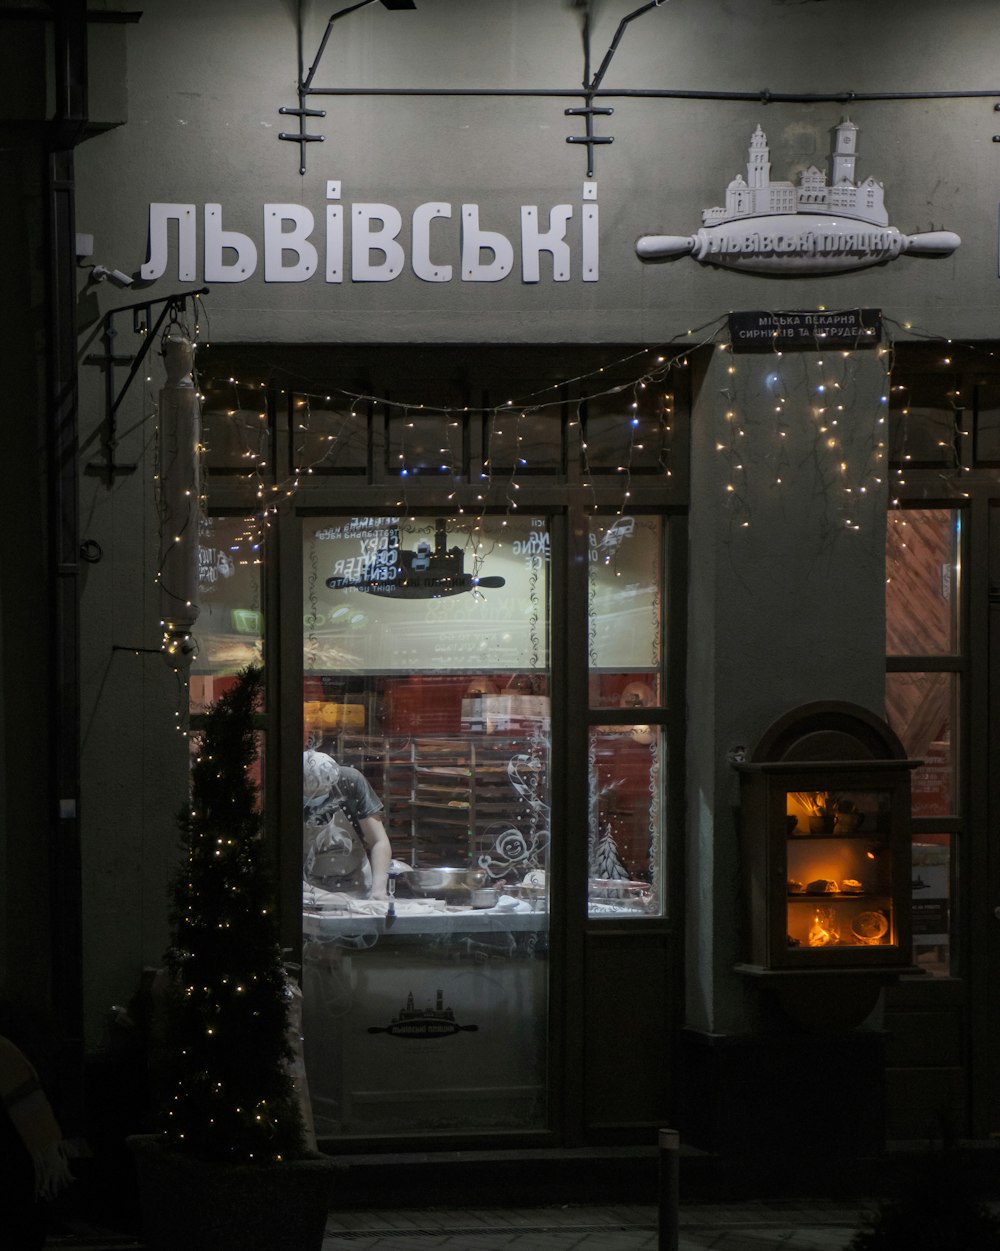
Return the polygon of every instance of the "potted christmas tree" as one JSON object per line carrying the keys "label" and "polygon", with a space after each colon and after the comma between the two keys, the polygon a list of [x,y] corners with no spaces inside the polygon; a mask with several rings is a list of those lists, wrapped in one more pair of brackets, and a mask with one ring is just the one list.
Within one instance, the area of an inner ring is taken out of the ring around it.
{"label": "potted christmas tree", "polygon": [[261,695],[262,671],[252,665],[209,710],[192,774],[189,805],[180,816],[184,856],[172,887],[171,944],[166,956],[166,984],[158,1133],[130,1138],[137,1166],[145,1245],[149,1251],[256,1246],[302,1250],[321,1247],[333,1162],[307,1150],[304,1123],[291,1072],[293,1056],[289,1038],[290,989],[282,962],[274,910],[275,882],[263,836],[252,771],[258,755],[253,717]]}

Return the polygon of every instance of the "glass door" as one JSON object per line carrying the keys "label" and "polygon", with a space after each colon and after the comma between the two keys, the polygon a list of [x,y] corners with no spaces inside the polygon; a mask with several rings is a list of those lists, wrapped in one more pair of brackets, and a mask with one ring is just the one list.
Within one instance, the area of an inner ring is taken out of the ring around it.
{"label": "glass door", "polygon": [[515,517],[322,515],[304,518],[302,552],[303,791],[302,866],[304,1038],[309,1087],[319,1139],[540,1130],[547,1125],[550,682],[548,529],[542,521]]}

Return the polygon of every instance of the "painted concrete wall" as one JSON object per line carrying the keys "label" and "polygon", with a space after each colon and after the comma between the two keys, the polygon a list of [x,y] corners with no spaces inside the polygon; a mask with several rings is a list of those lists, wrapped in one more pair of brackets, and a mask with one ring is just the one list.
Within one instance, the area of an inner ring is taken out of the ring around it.
{"label": "painted concrete wall", "polygon": [[[600,281],[551,282],[543,256],[541,283],[524,284],[515,271],[500,283],[423,282],[408,268],[392,282],[265,283],[261,267],[246,282],[214,284],[210,305],[213,335],[219,340],[448,340],[657,341],[735,307],[879,306],[896,321],[957,335],[978,333],[995,297],[999,174],[992,99],[798,104],[624,98],[606,101],[616,112],[594,124],[615,143],[597,150],[595,175],[601,222]],[[408,220],[417,204],[449,202],[454,214],[433,227],[435,259],[458,266],[460,204],[478,203],[482,226],[517,240],[521,205],[573,205],[570,242],[578,238],[586,155],[565,136],[582,133],[582,119],[563,116],[576,98],[356,97],[313,100],[328,116],[308,123],[326,142],[306,145],[307,174],[298,174],[298,147],[276,139],[296,123],[277,109],[296,104],[297,40],[293,5],[153,1],[129,30],[129,125],[91,140],[80,153],[80,229],[94,230],[98,252],[118,268],[136,272],[146,258],[148,203],[221,204],[222,228],[248,234],[261,248],[264,203],[301,204],[314,214],[321,246],[328,180],[340,180],[342,206],[386,201],[402,212],[408,262]],[[672,0],[628,25],[604,82],[606,89],[807,92],[947,91],[995,86],[996,20],[987,0],[942,6],[923,0],[907,6],[905,23],[894,8],[850,0],[797,4],[768,0],[703,4]],[[890,222],[906,234],[945,226],[963,238],[953,259],[902,258],[887,266],[845,275],[796,281],[791,292],[772,279],[705,268],[687,258],[644,267],[633,254],[636,237],[648,233],[689,234],[698,228],[702,209],[721,203],[727,182],[745,167],[748,139],[759,123],[769,136],[774,179],[794,178],[811,163],[826,168],[832,128],[847,114],[860,129],[857,173],[884,183]],[[314,82],[361,87],[575,88],[583,75],[580,13],[568,0],[425,0],[418,11],[390,13],[377,4],[337,22]],[[632,3],[611,1],[594,6],[592,72]],[[316,53],[329,6],[307,4],[302,49],[307,65]],[[154,282],[151,295],[185,287],[175,269]]]}
{"label": "painted concrete wall", "polygon": [[[713,1033],[740,1032],[754,1016],[756,994],[732,968],[748,958],[737,917],[745,916],[738,826],[739,780],[731,760],[754,749],[766,729],[788,710],[814,700],[845,700],[884,716],[885,522],[888,488],[885,466],[887,361],[879,351],[746,355],[715,351],[701,387],[693,421],[690,528],[689,657],[688,682],[687,1024]],[[822,398],[834,393],[852,396],[846,416]]]}
{"label": "painted concrete wall", "polygon": [[[304,282],[265,282],[261,263],[246,282],[214,282],[198,320],[199,337],[217,342],[662,343],[700,326],[699,335],[722,342],[729,309],[882,307],[891,334],[987,337],[993,333],[1000,167],[993,99],[793,104],[621,97],[595,127],[615,142],[596,151],[596,201],[584,202],[585,150],[565,142],[583,123],[563,114],[578,98],[346,97],[318,101],[328,116],[309,121],[327,140],[307,146],[307,174],[299,175],[297,146],[276,139],[296,124],[277,109],[295,104],[299,54],[294,5],[260,0],[148,0],[139,24],[127,27],[128,124],[89,139],[78,151],[78,229],[95,234],[94,261],[137,275],[147,257],[149,204],[220,205],[222,226],[262,244],[265,203],[304,205],[317,220],[320,273]],[[772,488],[773,450],[763,361],[740,375],[751,440],[750,529],[735,523],[725,490],[733,462],[715,452],[725,418],[729,357],[719,353],[700,392],[693,437],[691,732],[691,954],[714,974],[692,985],[691,1022],[705,1029],[738,1028],[742,1012],[727,971],[735,952],[717,940],[732,897],[731,807],[736,787],[724,755],[737,742],[752,744],[774,716],[804,699],[837,696],[878,708],[881,676],[882,495],[874,491],[860,531],[842,529],[810,426],[798,427],[787,493]],[[159,657],[140,650],[158,647],[155,398],[163,373],[154,354],[119,409],[117,459],[130,472],[82,478],[81,537],[99,542],[104,558],[86,570],[83,609],[83,799],[89,1039],[100,1041],[102,1011],[134,990],[143,964],[158,962],[165,938],[165,880],[177,846],[173,823],[186,747],[175,727],[183,696]],[[672,0],[630,24],[604,87],[702,91],[853,92],[987,90],[996,85],[1000,26],[991,0],[874,6],[864,0]],[[810,164],[826,165],[832,131],[846,113],[860,129],[857,173],[883,181],[890,222],[906,233],[945,227],[963,240],[947,260],[910,258],[850,274],[776,279],[702,267],[689,258],[645,266],[634,255],[636,237],[648,233],[690,234],[744,164],[749,137],[758,123],[768,132],[774,179],[794,178]],[[574,88],[584,75],[580,9],[568,0],[421,0],[417,12],[389,13],[376,4],[337,23],[316,82],[367,87]],[[328,204],[388,203],[401,212],[406,265],[392,282],[325,281],[322,225]],[[194,275],[182,280],[175,268],[128,291],[80,283],[84,461],[102,462],[103,376],[86,358],[100,350],[100,319],[110,308],[202,285],[202,224]],[[518,244],[521,207],[570,204],[571,281],[555,282],[544,254],[539,283],[522,282]],[[515,243],[515,268],[500,282],[460,281],[461,204],[478,204],[482,229],[501,231]],[[452,217],[432,223],[433,257],[455,267],[451,282],[425,282],[412,271],[409,222],[415,207],[434,200],[452,205]],[[873,355],[858,363],[849,408],[865,441],[883,370]],[[592,72],[634,1],[604,0],[593,5]],[[583,204],[600,205],[600,278],[579,279]],[[307,3],[301,56],[310,63],[331,6]],[[142,342],[125,327],[115,349],[128,354]],[[340,181],[340,201],[327,198],[330,181]]]}

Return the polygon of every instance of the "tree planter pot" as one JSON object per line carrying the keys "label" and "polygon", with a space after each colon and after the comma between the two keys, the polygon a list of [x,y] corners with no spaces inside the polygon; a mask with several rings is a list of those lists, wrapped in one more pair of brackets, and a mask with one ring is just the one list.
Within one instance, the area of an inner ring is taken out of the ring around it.
{"label": "tree planter pot", "polygon": [[131,1135],[127,1141],[136,1163],[144,1247],[149,1251],[245,1251],[253,1246],[273,1251],[321,1251],[329,1202],[338,1176],[347,1170],[343,1163],[322,1155],[274,1164],[229,1164],[197,1159],[165,1148],[157,1135]]}

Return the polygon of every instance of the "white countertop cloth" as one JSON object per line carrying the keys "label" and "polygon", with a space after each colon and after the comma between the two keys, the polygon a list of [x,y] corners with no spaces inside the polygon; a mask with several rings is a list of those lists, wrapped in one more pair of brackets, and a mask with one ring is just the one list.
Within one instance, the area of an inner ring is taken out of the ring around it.
{"label": "white countertop cloth", "polygon": [[[344,892],[331,892],[307,883],[303,892],[303,910],[324,915],[336,915],[374,917],[385,917],[388,913],[389,901],[360,898]],[[507,895],[501,895],[493,909],[472,909],[468,906],[450,905],[439,899],[409,899],[395,898],[394,903],[395,914],[400,917],[410,917],[443,914],[530,913],[535,910],[530,903]]]}

